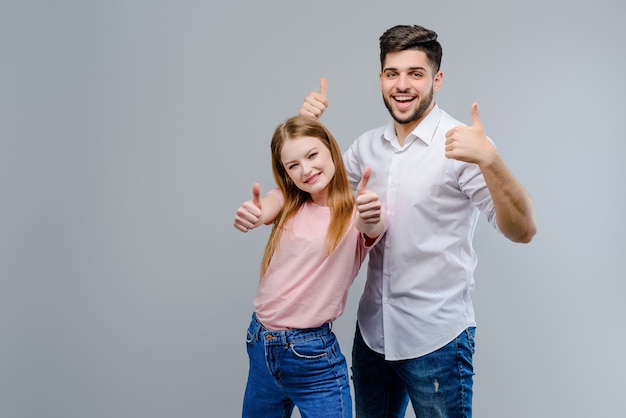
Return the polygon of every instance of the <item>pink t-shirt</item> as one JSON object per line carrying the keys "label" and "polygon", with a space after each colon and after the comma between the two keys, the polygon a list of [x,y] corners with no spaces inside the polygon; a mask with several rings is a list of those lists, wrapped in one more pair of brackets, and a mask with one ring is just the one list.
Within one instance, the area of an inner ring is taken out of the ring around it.
{"label": "pink t-shirt", "polygon": [[330,220],[330,208],[319,206],[312,202],[307,202],[287,224],[282,234],[278,247],[273,256],[265,276],[261,279],[254,302],[255,311],[258,319],[267,329],[276,330],[314,328],[333,321],[342,314],[346,303],[349,287],[353,282],[370,248],[365,246],[365,238],[356,228],[354,222],[355,211],[345,235],[335,250],[329,256],[324,247],[327,230]]}

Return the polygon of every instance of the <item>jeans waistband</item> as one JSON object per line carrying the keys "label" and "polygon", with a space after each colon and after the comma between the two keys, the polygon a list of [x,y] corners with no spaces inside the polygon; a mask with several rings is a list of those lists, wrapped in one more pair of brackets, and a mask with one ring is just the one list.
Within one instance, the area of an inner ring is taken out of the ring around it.
{"label": "jeans waistband", "polygon": [[332,330],[332,323],[326,323],[317,328],[299,329],[276,331],[272,331],[265,328],[258,320],[255,313],[253,312],[251,326],[255,339],[262,340],[267,344],[278,345],[286,345],[293,343],[303,342],[320,337],[331,334]]}

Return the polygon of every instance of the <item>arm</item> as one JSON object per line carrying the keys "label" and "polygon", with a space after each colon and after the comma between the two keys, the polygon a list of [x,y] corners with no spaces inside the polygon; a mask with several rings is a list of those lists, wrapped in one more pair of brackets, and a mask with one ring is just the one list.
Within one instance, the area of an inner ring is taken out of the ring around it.
{"label": "arm", "polygon": [[472,125],[453,128],[446,133],[446,157],[466,162],[478,164],[493,200],[496,213],[496,222],[499,228],[507,238],[514,242],[529,243],[537,232],[533,200],[527,192],[515,178],[506,165],[495,147],[486,137],[478,111],[478,107],[475,102],[471,107],[472,119]]}
{"label": "arm", "polygon": [[[260,199],[260,187],[256,182],[253,188],[253,199],[243,203],[237,211],[233,224],[235,228],[243,232],[253,229],[263,224],[268,224],[274,221],[276,217],[282,208],[283,203],[274,196],[268,193],[263,199]],[[320,92],[312,92],[305,98],[302,106],[298,113],[301,115],[319,119],[328,105],[326,98],[327,83],[325,78],[320,79]]]}
{"label": "arm", "polygon": [[382,205],[377,194],[367,188],[367,184],[371,175],[371,167],[367,166],[363,172],[363,176],[357,187],[356,204],[358,215],[355,221],[357,229],[366,237],[366,245],[370,246],[375,242],[379,235],[385,232],[386,226],[382,210]]}
{"label": "arm", "polygon": [[253,186],[253,198],[245,202],[237,210],[233,225],[237,229],[243,232],[247,232],[261,225],[272,223],[282,208],[282,204],[276,196],[272,194],[268,194],[260,199],[260,185],[256,182]]}
{"label": "arm", "polygon": [[496,221],[500,229],[506,237],[515,242],[527,243],[531,241],[537,231],[533,201],[527,192],[515,178],[498,154],[491,162],[479,165],[493,200],[496,212]]}

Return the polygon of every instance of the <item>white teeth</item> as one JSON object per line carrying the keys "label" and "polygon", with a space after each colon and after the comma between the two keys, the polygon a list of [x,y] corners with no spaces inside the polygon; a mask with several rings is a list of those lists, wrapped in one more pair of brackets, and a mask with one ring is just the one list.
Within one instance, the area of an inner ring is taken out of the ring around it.
{"label": "white teeth", "polygon": [[402,96],[403,97],[397,96],[395,98],[396,101],[409,101],[413,99],[412,97]]}

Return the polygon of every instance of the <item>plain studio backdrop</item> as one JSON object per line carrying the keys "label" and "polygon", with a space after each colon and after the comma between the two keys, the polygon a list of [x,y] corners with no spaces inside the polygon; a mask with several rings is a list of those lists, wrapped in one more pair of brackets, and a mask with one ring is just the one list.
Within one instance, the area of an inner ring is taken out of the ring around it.
{"label": "plain studio backdrop", "polygon": [[[4,418],[85,418],[238,417],[248,369],[244,340],[258,278],[259,262],[270,228],[243,234],[231,227],[236,208],[251,196],[252,183],[260,181],[263,193],[273,186],[268,143],[276,125],[297,112],[304,97],[326,76],[330,106],[322,119],[345,149],[358,134],[389,121],[378,87],[378,36],[395,24],[420,24],[437,31],[444,48],[442,89],[436,97],[440,107],[469,124],[471,102],[478,101],[487,134],[495,141],[507,164],[535,199],[539,231],[529,245],[510,243],[481,220],[474,240],[479,259],[473,296],[478,319],[474,415],[481,418],[621,416],[626,391],[623,324],[626,317],[624,186],[619,177],[626,154],[623,99],[626,95],[623,14],[620,1],[431,2],[255,1],[8,1],[0,6],[0,382],[0,416]],[[346,356],[351,352],[356,308],[365,279],[362,273],[354,283],[346,310],[334,327]]]}

